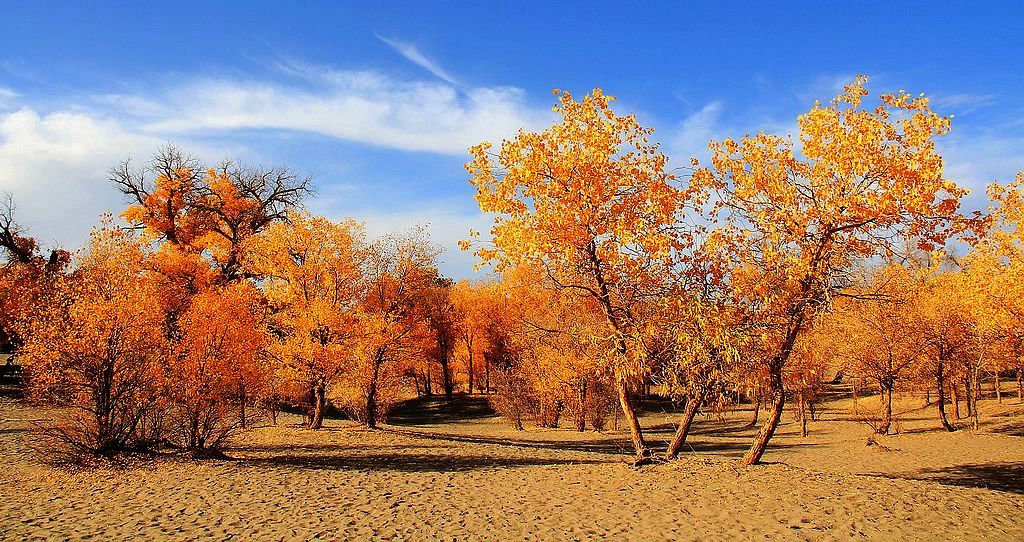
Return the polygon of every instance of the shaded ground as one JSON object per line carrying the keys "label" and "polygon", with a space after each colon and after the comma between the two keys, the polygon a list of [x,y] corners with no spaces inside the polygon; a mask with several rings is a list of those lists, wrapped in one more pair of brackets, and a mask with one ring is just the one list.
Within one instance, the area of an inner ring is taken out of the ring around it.
{"label": "shaded ground", "polygon": [[[288,540],[296,539],[535,540],[617,539],[622,540],[737,539],[1024,540],[1022,484],[1024,439],[997,430],[1015,420],[1015,400],[989,407],[984,433],[933,431],[934,415],[912,400],[900,405],[902,435],[878,438],[868,447],[869,430],[845,399],[827,406],[807,437],[801,438],[789,412],[765,458],[770,464],[746,469],[736,464],[753,435],[747,411],[698,419],[687,456],[679,462],[636,470],[627,466],[629,446],[625,433],[538,429],[517,433],[492,416],[482,400],[462,398],[449,410],[439,400],[403,405],[387,427],[375,432],[332,419],[324,431],[312,432],[296,426],[297,418],[286,415],[278,427],[260,427],[240,437],[229,452],[233,460],[197,461],[175,458],[152,461],[128,469],[63,473],[41,465],[26,447],[28,420],[47,418],[47,412],[8,401],[0,405],[0,452],[9,466],[0,471],[0,539],[97,539],[176,538]],[[649,413],[643,421],[655,443],[663,443],[674,430],[672,413]],[[858,412],[870,411],[871,401],[860,400]]]}

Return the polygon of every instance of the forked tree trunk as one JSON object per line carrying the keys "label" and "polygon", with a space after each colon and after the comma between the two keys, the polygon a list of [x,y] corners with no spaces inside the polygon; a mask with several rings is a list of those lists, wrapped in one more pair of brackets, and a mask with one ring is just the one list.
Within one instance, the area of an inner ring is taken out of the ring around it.
{"label": "forked tree trunk", "polygon": [[378,383],[381,365],[383,361],[382,357],[379,353],[375,358],[373,366],[373,372],[371,376],[371,380],[367,388],[365,414],[366,418],[365,422],[367,427],[373,429],[377,427],[378,405],[377,397],[378,393]]}
{"label": "forked tree trunk", "polygon": [[943,362],[940,360],[938,364],[938,368],[936,373],[937,393],[937,401],[936,401],[940,419],[943,428],[950,432],[955,431],[955,427],[949,422],[945,408],[945,391],[944,368]]}
{"label": "forked tree trunk", "polygon": [[755,438],[750,448],[743,458],[743,463],[750,465],[759,463],[769,441],[774,434],[780,421],[785,405],[785,392],[782,377],[782,363],[772,363],[770,377],[771,409],[768,417]]}
{"label": "forked tree trunk", "polygon": [[879,434],[888,435],[892,422],[892,398],[893,390],[891,386],[883,385],[882,389],[883,395],[883,418],[879,426],[876,431]]}
{"label": "forked tree trunk", "polygon": [[647,447],[637,415],[633,405],[629,389],[628,384],[623,376],[617,376],[616,379],[618,396],[621,409],[629,429],[631,439],[636,455],[636,461],[638,464],[646,461],[650,459],[650,451]]}
{"label": "forked tree trunk", "polygon": [[686,440],[694,419],[702,404],[704,399],[702,394],[689,396],[684,412],[683,418],[672,440],[669,445],[665,455],[666,459],[674,459],[681,450]]}
{"label": "forked tree trunk", "polygon": [[313,386],[312,395],[313,409],[310,417],[309,426],[310,429],[317,430],[322,427],[326,400],[326,385],[322,383],[318,383]]}

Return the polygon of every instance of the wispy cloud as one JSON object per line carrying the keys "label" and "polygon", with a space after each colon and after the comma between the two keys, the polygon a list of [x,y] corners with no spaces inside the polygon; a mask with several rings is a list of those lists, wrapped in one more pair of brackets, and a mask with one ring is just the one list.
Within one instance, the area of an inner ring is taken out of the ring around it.
{"label": "wispy cloud", "polygon": [[389,46],[403,57],[428,71],[437,77],[453,85],[458,85],[456,79],[434,61],[428,58],[421,52],[413,44],[393,39],[386,38],[378,34],[376,37],[381,41]]}
{"label": "wispy cloud", "polygon": [[[173,86],[143,87],[130,94],[93,93],[65,97],[59,102],[34,103],[14,90],[0,90],[0,191],[13,192],[22,222],[40,240],[72,248],[80,246],[102,213],[123,208],[121,197],[108,182],[108,170],[126,156],[145,161],[159,145],[172,140],[210,163],[226,157],[254,158],[248,145],[259,147],[260,135],[253,139],[254,131],[300,133],[405,151],[461,156],[469,145],[509,137],[521,128],[535,129],[551,122],[553,114],[546,105],[530,103],[524,90],[513,87],[483,87],[457,88],[442,80],[401,80],[380,72],[340,70],[297,62],[281,62],[272,77],[199,78]],[[400,198],[368,202],[342,195],[343,190],[368,190],[367,181],[351,187],[334,177],[323,187],[325,197],[310,202],[316,211],[334,217],[350,215],[367,221],[372,233],[415,224],[427,224],[435,240],[446,249],[444,271],[457,277],[469,273],[472,257],[455,246],[472,228],[485,229],[486,221],[469,198],[437,201],[415,188]],[[301,170],[316,165],[296,163]]]}
{"label": "wispy cloud", "polygon": [[165,91],[163,96],[123,101],[123,110],[139,116],[144,132],[158,134],[185,134],[252,129],[270,129],[300,131],[388,148],[462,155],[469,146],[485,140],[495,140],[512,135],[519,129],[537,127],[550,120],[551,112],[547,107],[530,105],[522,89],[511,87],[477,87],[458,89],[444,82],[402,81],[378,72],[337,70],[321,66],[288,63],[281,66],[290,76],[303,78],[302,85],[285,81],[225,79],[197,80]]}
{"label": "wispy cloud", "polygon": [[8,88],[0,87],[0,109],[5,109],[11,106],[15,103],[15,100],[18,96],[18,94],[12,90]]}
{"label": "wispy cloud", "polygon": [[931,97],[930,101],[933,108],[942,114],[965,114],[990,105],[994,105],[998,100],[998,96],[993,94],[981,94],[959,93],[961,94],[936,95]]}

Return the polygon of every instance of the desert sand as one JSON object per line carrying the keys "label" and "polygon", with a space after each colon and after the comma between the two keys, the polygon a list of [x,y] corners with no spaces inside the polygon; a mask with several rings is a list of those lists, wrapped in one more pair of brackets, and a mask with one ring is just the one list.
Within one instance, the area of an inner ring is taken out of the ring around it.
{"label": "desert sand", "polygon": [[[737,463],[754,432],[745,427],[750,410],[700,417],[685,453],[678,461],[636,469],[628,465],[628,441],[623,433],[530,428],[520,433],[487,413],[453,419],[442,415],[407,417],[373,432],[348,421],[330,420],[325,430],[314,432],[298,427],[299,417],[283,415],[276,426],[259,427],[240,435],[227,451],[231,460],[197,460],[168,456],[127,466],[70,472],[44,465],[27,444],[33,420],[45,419],[49,412],[7,399],[0,406],[0,449],[6,466],[0,472],[0,539],[132,540],[136,539],[215,540],[749,540],[1024,540],[1024,407],[1014,398],[984,401],[981,431],[941,432],[931,407],[922,410],[922,399],[909,397],[899,404],[899,434],[878,438],[868,446],[871,429],[853,413],[849,399],[824,405],[821,420],[809,423],[809,435],[802,438],[789,410],[761,466],[743,467]],[[643,419],[654,441],[663,442],[672,434],[673,414],[648,412]],[[859,412],[871,411],[872,401],[861,399]]]}

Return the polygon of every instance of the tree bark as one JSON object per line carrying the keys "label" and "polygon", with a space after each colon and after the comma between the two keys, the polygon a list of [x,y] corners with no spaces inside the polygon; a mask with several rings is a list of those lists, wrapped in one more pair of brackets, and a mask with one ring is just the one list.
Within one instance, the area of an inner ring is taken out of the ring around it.
{"label": "tree bark", "polygon": [[1018,402],[1024,402],[1024,375],[1022,375],[1021,369],[1017,369],[1016,373],[1016,377],[1018,396]]}
{"label": "tree bark", "polygon": [[374,360],[373,371],[366,395],[366,405],[365,412],[366,418],[365,422],[367,427],[373,429],[377,427],[378,406],[377,397],[377,392],[380,369],[383,359],[379,353]]}
{"label": "tree bark", "polygon": [[953,413],[955,419],[960,420],[961,418],[961,414],[959,406],[959,391],[956,381],[950,382],[952,390],[952,403],[954,411]]}
{"label": "tree bark", "polygon": [[806,402],[804,392],[799,393],[799,404],[801,427],[801,436],[806,438],[807,434],[807,423]]}
{"label": "tree bark", "polygon": [[938,368],[936,373],[937,393],[937,407],[943,428],[950,432],[956,431],[954,427],[949,421],[945,409],[945,391],[944,368],[944,363],[940,360],[938,364]]}
{"label": "tree bark", "polygon": [[753,408],[753,417],[751,421],[746,427],[752,428],[757,426],[758,421],[759,417],[759,413],[762,405],[760,396],[758,396]]}
{"label": "tree bark", "polygon": [[617,375],[616,379],[618,396],[621,409],[629,428],[631,440],[636,454],[636,461],[638,464],[648,461],[651,455],[645,441],[639,421],[631,399],[629,388],[625,378]]}
{"label": "tree bark", "polygon": [[997,404],[1002,402],[1001,387],[1000,376],[1000,372],[997,368],[994,375],[994,389],[997,400]]}
{"label": "tree bark", "polygon": [[883,394],[883,418],[879,426],[876,431],[876,433],[885,435],[889,434],[892,422],[892,397],[893,391],[892,386],[883,384],[882,390]]}
{"label": "tree bark", "polygon": [[452,397],[454,389],[454,383],[452,378],[449,360],[447,353],[443,353],[439,358],[439,363],[441,367],[443,389],[446,400],[450,400]]}
{"label": "tree bark", "polygon": [[743,463],[750,465],[759,463],[769,441],[776,431],[785,406],[785,392],[782,377],[782,363],[773,363],[771,367],[770,381],[771,403],[772,407],[769,416],[756,436],[750,448],[743,458]]}
{"label": "tree bark", "polygon": [[586,379],[583,379],[580,387],[579,400],[579,406],[576,414],[575,425],[577,432],[584,432],[586,428],[587,408],[587,400],[588,384]]}
{"label": "tree bark", "polygon": [[468,350],[468,392],[471,396],[473,393],[474,376],[473,353],[471,345]]}
{"label": "tree bark", "polygon": [[317,430],[322,427],[326,400],[326,387],[324,383],[315,383],[312,392],[313,410],[310,417],[309,426],[310,429]]}
{"label": "tree bark", "polygon": [[704,402],[704,398],[702,394],[697,394],[689,397],[685,408],[683,418],[672,440],[669,445],[665,455],[667,460],[676,458],[685,442],[692,425],[695,416]]}

